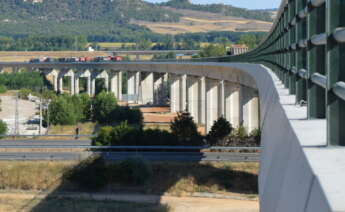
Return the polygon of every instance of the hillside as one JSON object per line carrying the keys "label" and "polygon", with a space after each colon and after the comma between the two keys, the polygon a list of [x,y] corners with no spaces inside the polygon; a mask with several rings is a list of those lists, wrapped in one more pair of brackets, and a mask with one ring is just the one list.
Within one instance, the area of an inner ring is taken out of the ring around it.
{"label": "hillside", "polygon": [[248,19],[252,19],[270,22],[272,21],[272,19],[269,13],[264,11],[246,10],[248,9],[239,8],[228,5],[220,4],[209,4],[205,5],[197,4],[193,4],[188,0],[171,0],[169,1],[160,5],[167,6],[178,9],[185,9],[198,11],[216,13],[220,15],[222,15],[234,17],[239,17]]}
{"label": "hillside", "polygon": [[150,22],[146,21],[132,20],[131,23],[138,25],[144,26],[148,28],[154,32],[164,34],[172,34],[174,35],[182,33],[192,33],[201,32],[220,31],[243,32],[265,32],[269,31],[272,25],[272,22],[262,21],[258,20],[235,17],[226,16],[221,14],[199,11],[200,10],[178,9],[170,7],[164,6],[162,7],[167,10],[172,12],[181,14],[182,16],[179,21],[174,23],[162,22]]}
{"label": "hillside", "polygon": [[148,39],[155,40],[162,36],[156,33],[167,34],[175,34],[189,32],[232,31],[268,31],[271,25],[271,22],[264,22],[261,20],[268,20],[267,15],[269,13],[247,10],[218,4],[206,5],[194,5],[185,0],[172,0],[164,4],[156,4],[148,3],[142,0],[26,0],[1,0],[0,7],[0,36],[7,36],[16,38],[26,36],[84,35],[87,36],[89,41],[132,41],[140,39]]}

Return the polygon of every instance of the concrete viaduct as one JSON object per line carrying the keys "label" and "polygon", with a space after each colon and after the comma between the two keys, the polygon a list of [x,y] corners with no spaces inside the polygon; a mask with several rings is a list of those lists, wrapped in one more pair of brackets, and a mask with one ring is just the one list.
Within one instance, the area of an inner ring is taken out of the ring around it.
{"label": "concrete viaduct", "polygon": [[141,95],[140,103],[157,103],[168,95],[163,92],[156,96],[159,87],[163,87],[165,91],[170,90],[170,103],[172,112],[188,110],[198,122],[206,125],[208,131],[214,120],[223,115],[235,126],[242,124],[249,130],[260,128],[263,149],[261,154],[259,180],[260,212],[341,212],[345,211],[345,88],[345,23],[344,18],[345,0],[283,0],[273,26],[266,39],[255,49],[242,55],[236,56],[188,61],[183,61],[116,63],[44,63],[40,64],[18,63],[0,63],[0,67],[26,68],[40,70],[56,76],[54,83],[56,90],[61,90],[61,76],[71,76],[71,93],[78,93],[78,79],[85,76],[88,80],[88,94],[94,95],[94,80],[100,77],[110,81],[108,89],[121,99],[120,84],[121,72],[128,72],[128,94]]}
{"label": "concrete viaduct", "polygon": [[[0,67],[11,67],[15,70],[22,68],[27,68],[28,70],[41,72],[51,79],[55,92],[64,93],[64,80],[65,76],[70,82],[70,94],[78,94],[80,91],[80,78],[86,79],[86,91],[90,96],[94,96],[96,92],[96,79],[103,79],[105,89],[113,93],[118,99],[138,104],[149,105],[159,105],[170,104],[171,112],[175,112],[186,111],[190,112],[194,119],[199,124],[204,125],[208,132],[216,119],[222,116],[229,120],[234,127],[243,126],[250,132],[255,129],[259,129],[259,100],[257,88],[254,80],[251,76],[233,68],[205,64],[153,63],[137,62],[139,63],[41,63],[37,64],[31,63],[1,63]],[[127,76],[127,94],[122,93],[122,79],[125,73]],[[227,73],[226,69],[231,69]]]}

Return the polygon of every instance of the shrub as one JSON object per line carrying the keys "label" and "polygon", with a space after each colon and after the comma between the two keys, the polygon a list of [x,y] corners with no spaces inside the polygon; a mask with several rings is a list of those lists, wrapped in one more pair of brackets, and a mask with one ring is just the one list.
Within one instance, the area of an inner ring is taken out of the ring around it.
{"label": "shrub", "polygon": [[136,131],[134,128],[129,126],[127,122],[123,122],[113,128],[111,135],[111,145],[126,145],[127,141],[128,143],[127,139],[124,139],[125,137],[129,135],[134,136],[134,135]]}
{"label": "shrub", "polygon": [[92,139],[92,145],[99,146],[110,146],[111,144],[112,139],[113,127],[109,126],[101,127],[98,133],[97,136]]}
{"label": "shrub", "polygon": [[102,189],[107,183],[107,178],[106,174],[107,168],[104,161],[101,157],[91,157],[86,160],[81,162],[78,166],[74,167],[65,174],[64,178],[78,185],[80,188],[85,189],[91,191],[96,191]]}
{"label": "shrub", "polygon": [[244,126],[240,126],[233,131],[233,136],[238,137],[240,139],[245,139],[248,135],[247,131]]}
{"label": "shrub", "polygon": [[141,185],[147,184],[152,176],[152,167],[144,160],[140,158],[130,158],[120,162],[119,167],[119,173],[118,173],[122,181],[130,184]]}
{"label": "shrub", "polygon": [[8,129],[7,126],[7,125],[4,121],[0,120],[0,138],[1,136],[1,135],[5,135],[6,134]]}
{"label": "shrub", "polygon": [[7,87],[4,85],[0,85],[0,93],[4,93],[7,92]]}
{"label": "shrub", "polygon": [[19,89],[18,96],[21,100],[22,99],[27,100],[29,95],[33,92],[29,89],[21,89],[20,91]]}
{"label": "shrub", "polygon": [[126,106],[119,106],[112,110],[111,114],[110,115],[111,118],[113,123],[119,123],[125,121],[127,121],[129,124],[141,126],[143,125],[143,116],[142,112],[138,109],[131,109],[130,107]]}
{"label": "shrub", "polygon": [[93,116],[94,120],[98,121],[98,122],[103,124],[107,124],[111,123],[112,119],[110,115],[110,114],[117,106],[117,101],[115,97],[112,93],[111,93],[102,92],[98,94],[93,101]]}
{"label": "shrub", "polygon": [[197,130],[197,126],[193,119],[193,117],[187,112],[181,112],[183,113],[178,113],[177,118],[176,116],[173,122],[172,121],[170,127],[172,134],[176,136],[180,139],[184,139],[189,140],[193,137],[198,136],[199,134]]}
{"label": "shrub", "polygon": [[209,141],[211,145],[215,145],[219,142],[220,142],[224,143],[224,139],[230,134],[232,130],[232,126],[231,125],[224,117],[221,117],[216,120],[211,128],[211,130],[208,134],[207,136]]}

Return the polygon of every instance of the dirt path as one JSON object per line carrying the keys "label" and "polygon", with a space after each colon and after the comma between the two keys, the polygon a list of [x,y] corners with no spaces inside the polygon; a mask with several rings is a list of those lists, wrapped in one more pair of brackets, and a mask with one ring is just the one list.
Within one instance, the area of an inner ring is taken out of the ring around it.
{"label": "dirt path", "polygon": [[[190,212],[192,211],[203,212],[259,212],[259,205],[257,201],[245,200],[223,199],[188,197],[157,196],[153,195],[117,195],[87,194],[65,194],[56,196],[56,198],[66,197],[67,198],[103,201],[114,201],[142,203],[146,203],[165,204],[169,206],[172,212]],[[6,209],[23,207],[23,205],[27,205],[29,202],[37,204],[44,202],[47,195],[27,192],[25,193],[0,193],[0,211]],[[53,198],[50,196],[49,200]]]}

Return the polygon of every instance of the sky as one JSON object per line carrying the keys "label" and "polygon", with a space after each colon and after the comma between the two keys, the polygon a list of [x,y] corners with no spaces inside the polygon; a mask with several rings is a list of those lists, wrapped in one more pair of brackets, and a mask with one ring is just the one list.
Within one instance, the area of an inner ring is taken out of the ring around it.
{"label": "sky", "polygon": [[[268,9],[277,8],[280,6],[281,0],[191,0],[193,3],[204,4],[219,3],[230,4],[234,6],[243,8],[252,9]],[[157,3],[158,2],[164,2],[168,0],[145,0],[145,1]]]}

